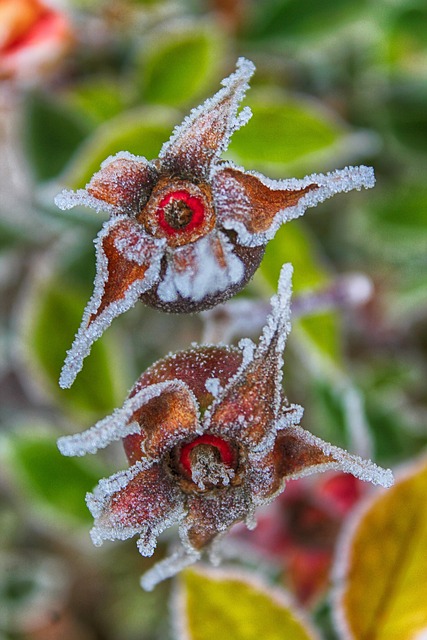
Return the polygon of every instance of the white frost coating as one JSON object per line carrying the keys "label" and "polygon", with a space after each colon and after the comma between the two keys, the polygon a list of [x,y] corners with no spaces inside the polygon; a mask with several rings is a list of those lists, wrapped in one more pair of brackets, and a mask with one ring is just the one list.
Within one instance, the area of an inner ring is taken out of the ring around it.
{"label": "white frost coating", "polygon": [[150,522],[143,526],[139,526],[140,538],[137,542],[137,548],[142,556],[149,557],[153,554],[157,544],[157,540],[161,533],[168,528],[181,521],[187,513],[182,499],[176,501],[174,507],[167,512],[162,514],[164,516],[155,522]]}
{"label": "white frost coating", "polygon": [[206,390],[213,395],[214,399],[215,398],[219,396],[221,391],[222,391],[222,387],[218,378],[210,378],[206,380],[205,385]]}
{"label": "white frost coating", "polygon": [[292,426],[299,425],[302,419],[304,412],[304,410],[302,406],[295,404],[291,404],[290,406],[285,408],[282,413],[279,417],[276,423],[276,431],[282,430]]}
{"label": "white frost coating", "polygon": [[104,169],[113,162],[117,160],[123,159],[133,161],[139,164],[142,164],[151,168],[155,171],[155,166],[148,160],[143,156],[133,154],[127,151],[121,151],[109,156],[104,160],[102,162],[100,166],[101,169]]}
{"label": "white frost coating", "polygon": [[281,356],[285,346],[286,341],[291,329],[291,323],[290,321],[291,311],[292,279],[293,267],[289,262],[282,266],[279,278],[277,294],[272,296],[271,301],[272,311],[268,317],[267,322],[263,330],[256,352],[255,358],[266,352],[273,340],[277,337],[277,341],[275,351],[281,359],[280,368],[284,365]]}
{"label": "white frost coating", "polygon": [[[303,195],[296,205],[280,210],[275,216],[270,228],[266,232],[250,234],[241,218],[253,216],[248,199],[239,201],[239,208],[236,209],[234,198],[239,193],[243,195],[242,187],[230,176],[221,175],[222,189],[214,185],[214,198],[219,210],[218,216],[223,227],[237,231],[239,243],[245,246],[256,246],[263,245],[273,238],[279,227],[283,224],[302,215],[308,207],[313,207],[338,193],[365,188],[372,188],[375,184],[374,172],[372,167],[361,166],[349,167],[324,174],[312,174],[301,179],[272,180],[255,171],[247,171],[228,162],[223,164],[218,170],[218,177],[222,170],[229,167],[256,177],[271,190],[299,190],[311,184],[317,184],[318,188]],[[233,197],[229,197],[229,192]]]}
{"label": "white frost coating", "polygon": [[140,583],[142,588],[147,591],[152,591],[155,586],[160,582],[175,575],[201,558],[201,554],[197,552],[190,553],[179,550],[164,560],[158,563],[141,577]]}
{"label": "white frost coating", "polygon": [[113,302],[88,326],[91,316],[96,313],[101,303],[105,285],[108,279],[108,260],[102,248],[102,241],[111,231],[114,226],[119,224],[124,220],[128,220],[127,216],[119,216],[105,223],[95,242],[97,253],[97,272],[94,283],[94,292],[86,307],[81,324],[71,348],[67,354],[61,374],[59,383],[62,388],[69,388],[83,365],[83,360],[90,352],[92,344],[100,337],[115,318],[131,308],[142,294],[153,286],[159,275],[164,243],[160,241],[154,243],[152,238],[148,236],[149,242],[145,248],[145,257],[149,266],[142,279],[134,281],[127,290],[123,298]]}
{"label": "white frost coating", "polygon": [[210,423],[212,415],[227,393],[233,386],[247,368],[253,361],[256,346],[249,338],[244,338],[239,341],[238,346],[242,352],[242,362],[234,375],[230,378],[225,386],[221,390],[209,407],[206,410],[203,417],[203,423],[202,432],[209,430]]}
{"label": "white frost coating", "polygon": [[[157,289],[158,297],[165,302],[174,302],[180,295],[184,298],[199,301],[209,295],[214,294],[240,282],[244,275],[244,266],[240,259],[233,253],[233,246],[226,236],[220,232],[212,233],[191,244],[186,245],[175,250],[167,256],[168,264],[165,274]],[[224,269],[216,258],[214,246],[216,242],[220,242],[226,266]],[[190,263],[195,267],[182,270],[179,267],[180,256],[188,256]]]}
{"label": "white frost coating", "polygon": [[93,209],[98,213],[103,211],[108,213],[111,215],[117,213],[117,208],[114,206],[89,194],[85,189],[79,189],[75,191],[65,189],[54,198],[55,205],[62,210],[68,210],[78,206],[85,206]]}
{"label": "white frost coating", "polygon": [[114,244],[116,248],[127,260],[135,262],[141,266],[149,262],[152,258],[153,251],[152,247],[155,246],[161,259],[166,243],[165,239],[155,239],[141,231],[130,240],[130,234],[123,233],[121,237],[116,237]]}
{"label": "white frost coating", "polygon": [[88,507],[95,519],[95,523],[90,533],[94,546],[101,546],[105,540],[126,540],[140,533],[141,537],[137,544],[141,555],[150,556],[154,551],[156,544],[157,537],[166,528],[180,521],[186,514],[181,493],[173,486],[168,487],[171,492],[169,504],[163,506],[159,513],[158,505],[154,502],[154,510],[151,510],[149,500],[143,505],[146,512],[144,524],[139,521],[140,517],[137,513],[135,519],[130,514],[128,522],[124,522],[120,513],[114,514],[109,507],[114,494],[126,488],[131,481],[139,474],[150,468],[154,464],[146,461],[139,461],[127,470],[115,474],[109,478],[100,481],[92,494],[88,493],[86,499]]}
{"label": "white frost coating", "polygon": [[145,387],[132,397],[126,400],[122,407],[116,410],[109,416],[101,420],[84,432],[70,436],[61,437],[57,443],[59,451],[66,456],[83,456],[89,453],[93,454],[100,449],[104,448],[112,442],[117,441],[131,434],[140,432],[140,425],[132,419],[133,414],[154,398],[159,396],[163,393],[184,390],[189,396],[193,403],[195,415],[199,417],[198,405],[193,393],[183,381],[175,380],[158,383]]}
{"label": "white frost coating", "polygon": [[[197,148],[203,140],[203,130],[199,132],[200,140],[196,139],[198,131],[194,124],[200,125],[203,117],[205,118],[204,127],[210,129],[215,127],[215,120],[219,118],[226,124],[224,134],[213,154],[211,162],[220,156],[222,152],[226,150],[231,136],[236,130],[247,123],[252,114],[248,107],[244,108],[239,115],[236,115],[239,104],[243,99],[248,88],[248,83],[255,70],[254,64],[241,56],[237,61],[236,71],[222,81],[223,88],[201,105],[191,111],[181,124],[175,128],[169,140],[163,145],[159,155],[159,159],[167,162],[169,157],[174,156],[176,152],[180,155],[197,154]],[[230,103],[226,110],[220,103],[232,96]],[[192,127],[191,136],[187,138]]]}
{"label": "white frost coating", "polygon": [[312,466],[299,471],[295,475],[287,476],[287,479],[296,478],[300,478],[315,473],[328,470],[340,470],[364,481],[368,482],[388,488],[394,484],[394,478],[391,470],[382,468],[377,465],[370,460],[365,460],[358,456],[351,454],[344,450],[323,441],[301,427],[297,426],[293,426],[288,428],[298,436],[298,440],[301,440],[311,446],[319,448],[326,456],[330,456],[335,460]]}
{"label": "white frost coating", "polygon": [[[101,171],[108,167],[112,162],[122,159],[128,160],[144,166],[150,169],[154,176],[157,172],[155,166],[144,157],[135,155],[126,151],[122,151],[108,157],[100,164],[100,171],[96,172],[89,183],[87,184],[85,189],[79,189],[75,191],[69,190],[64,190],[54,198],[55,204],[62,210],[68,210],[76,206],[85,206],[93,209],[98,213],[102,211],[109,213],[111,215],[116,215],[121,213],[128,207],[123,207],[119,204],[115,206],[88,193],[87,189],[92,181],[97,178]],[[110,182],[114,181],[115,177],[110,174],[109,179]]]}
{"label": "white frost coating", "polygon": [[87,505],[91,513],[95,519],[99,518],[102,514],[110,499],[114,494],[127,486],[131,480],[137,476],[140,472],[148,469],[155,464],[155,460],[149,460],[145,459],[144,461],[139,461],[129,468],[114,474],[108,478],[101,479],[92,493],[87,493],[86,498]]}

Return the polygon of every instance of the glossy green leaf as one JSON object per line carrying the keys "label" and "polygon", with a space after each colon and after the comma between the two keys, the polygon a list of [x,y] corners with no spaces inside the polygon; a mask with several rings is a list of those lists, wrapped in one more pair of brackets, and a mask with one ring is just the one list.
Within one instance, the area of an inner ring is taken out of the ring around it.
{"label": "glossy green leaf", "polygon": [[208,89],[213,79],[218,75],[222,60],[223,43],[218,31],[211,22],[208,27],[198,23],[193,24],[167,31],[161,31],[155,34],[148,42],[141,54],[137,72],[141,93],[145,102],[178,106],[189,103]]}
{"label": "glossy green leaf", "polygon": [[271,90],[255,90],[248,94],[247,104],[251,107],[253,115],[247,125],[234,133],[227,156],[250,169],[261,169],[271,176],[282,178],[303,173],[328,170],[350,162],[359,157],[361,152],[370,152],[375,138],[366,131],[352,132],[330,111],[326,110],[323,104],[299,98],[287,97],[280,90]]}
{"label": "glossy green leaf", "polygon": [[85,138],[89,131],[89,127],[78,114],[58,100],[44,94],[32,94],[25,103],[25,116],[24,139],[28,158],[37,180],[46,180],[57,176],[63,169],[70,157]]}
{"label": "glossy green leaf", "polygon": [[313,633],[302,620],[300,615],[287,600],[283,591],[276,589],[270,589],[259,583],[255,583],[247,574],[201,569],[185,571],[180,579],[178,599],[180,622],[180,640],[215,640],[219,638],[232,638],[236,640],[282,640],[287,637],[296,640],[309,640],[315,637]]}
{"label": "glossy green leaf", "polygon": [[128,151],[137,155],[142,155],[149,159],[156,158],[162,145],[169,137],[174,126],[179,118],[175,111],[164,108],[153,109],[145,108],[125,113],[101,125],[87,140],[80,148],[65,171],[63,181],[70,187],[75,189],[84,187],[106,158],[121,151]]}
{"label": "glossy green leaf", "polygon": [[[294,221],[279,229],[275,237],[267,246],[265,255],[260,267],[261,274],[274,289],[277,283],[281,265],[286,262],[291,262],[294,267],[293,285],[294,295],[318,289],[326,286],[330,279],[328,274],[321,261],[319,251],[303,223]],[[316,353],[329,361],[333,361],[338,366],[341,362],[341,326],[337,312],[331,311],[323,311],[296,320],[293,324],[293,332],[303,343],[305,348],[309,350],[314,348]]]}
{"label": "glossy green leaf", "polygon": [[346,547],[346,559],[338,558],[337,578],[340,588],[337,596],[336,607],[343,638],[355,640],[412,640],[427,628],[427,601],[425,596],[427,588],[427,519],[425,505],[425,497],[427,489],[427,466],[425,458],[421,464],[416,465],[389,490],[379,493],[362,515],[348,536]]}
{"label": "glossy green leaf", "polygon": [[56,444],[56,438],[50,435],[18,431],[6,439],[4,457],[6,462],[17,479],[18,485],[22,485],[28,495],[35,501],[40,502],[61,514],[74,517],[85,522],[91,522],[91,516],[85,504],[85,494],[93,489],[99,480],[100,469],[89,459],[66,458],[59,453]]}
{"label": "glossy green leaf", "polygon": [[31,377],[36,379],[32,383],[43,388],[66,411],[88,421],[100,418],[111,411],[123,401],[127,385],[124,379],[124,365],[120,357],[118,348],[111,334],[103,337],[93,345],[91,353],[86,359],[83,368],[71,389],[61,390],[58,385],[59,374],[67,351],[70,347],[76,331],[81,321],[83,310],[87,302],[87,296],[83,295],[63,284],[49,281],[38,285],[32,293],[32,298],[24,309],[23,346]]}

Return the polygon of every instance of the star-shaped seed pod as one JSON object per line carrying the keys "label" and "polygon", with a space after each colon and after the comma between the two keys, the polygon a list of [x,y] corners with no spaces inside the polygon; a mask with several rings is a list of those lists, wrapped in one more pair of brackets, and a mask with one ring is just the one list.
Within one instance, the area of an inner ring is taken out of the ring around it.
{"label": "star-shaped seed pod", "polygon": [[374,186],[373,169],[364,166],[347,168],[327,174],[314,174],[301,179],[271,180],[256,172],[246,172],[232,163],[219,160],[235,130],[246,124],[252,114],[248,108],[238,111],[255,67],[250,61],[240,57],[235,72],[222,82],[223,88],[199,107],[193,110],[163,146],[157,160],[152,161],[123,152],[106,160],[84,189],[62,192],[55,201],[62,210],[82,205],[109,212],[111,218],[105,223],[96,240],[97,270],[93,295],[84,313],[83,320],[72,347],[68,353],[60,380],[61,387],[71,386],[94,341],[98,339],[114,318],[128,310],[139,299],[151,306],[170,312],[193,312],[209,308],[232,296],[246,284],[260,264],[267,243],[282,224],[303,214],[306,208],[313,206],[337,193]]}
{"label": "star-shaped seed pod", "polygon": [[130,468],[100,481],[93,493],[87,495],[87,503],[96,521],[91,533],[94,544],[99,545],[105,540],[126,539],[140,533],[138,547],[143,556],[153,555],[158,534],[178,522],[182,549],[159,563],[142,577],[142,586],[147,589],[199,558],[204,549],[212,551],[214,542],[234,523],[244,520],[250,528],[255,526],[254,513],[258,506],[269,502],[282,491],[287,480],[330,469],[338,469],[375,484],[390,486],[393,481],[391,472],[323,441],[298,425],[302,416],[302,407],[289,403],[282,390],[282,354],[290,327],[291,267],[286,264],[282,269],[278,292],[271,300],[272,310],[257,346],[247,339],[241,341],[238,348],[219,346],[200,346],[168,356],[154,364],[140,377],[122,408],[83,433],[61,438],[57,444],[64,455],[79,456],[95,452],[113,441],[122,439]]}

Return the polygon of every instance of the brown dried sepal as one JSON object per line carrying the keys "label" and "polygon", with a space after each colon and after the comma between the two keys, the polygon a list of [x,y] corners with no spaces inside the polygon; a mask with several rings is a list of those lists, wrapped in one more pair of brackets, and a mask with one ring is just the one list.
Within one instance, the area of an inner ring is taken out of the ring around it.
{"label": "brown dried sepal", "polygon": [[87,186],[87,191],[90,195],[132,215],[143,207],[147,201],[158,177],[155,167],[151,163],[124,158],[118,158],[105,165],[101,170],[94,175]]}

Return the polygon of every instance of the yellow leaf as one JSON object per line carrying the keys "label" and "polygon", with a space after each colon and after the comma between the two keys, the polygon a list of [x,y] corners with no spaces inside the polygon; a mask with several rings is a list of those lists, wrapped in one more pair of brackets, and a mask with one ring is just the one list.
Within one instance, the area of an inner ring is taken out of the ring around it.
{"label": "yellow leaf", "polygon": [[427,629],[427,515],[426,506],[427,484],[427,464],[425,460],[389,490],[380,493],[368,507],[350,533],[346,541],[347,556],[343,564],[336,571],[337,582],[340,586],[335,603],[336,620],[345,638],[360,640],[414,640],[422,630]]}
{"label": "yellow leaf", "polygon": [[283,640],[287,638],[294,640],[313,640],[317,637],[302,620],[295,607],[288,602],[284,591],[277,588],[271,589],[250,577],[248,573],[200,568],[185,571],[181,576],[177,594],[178,630],[180,640],[216,640],[220,638],[238,640]]}

